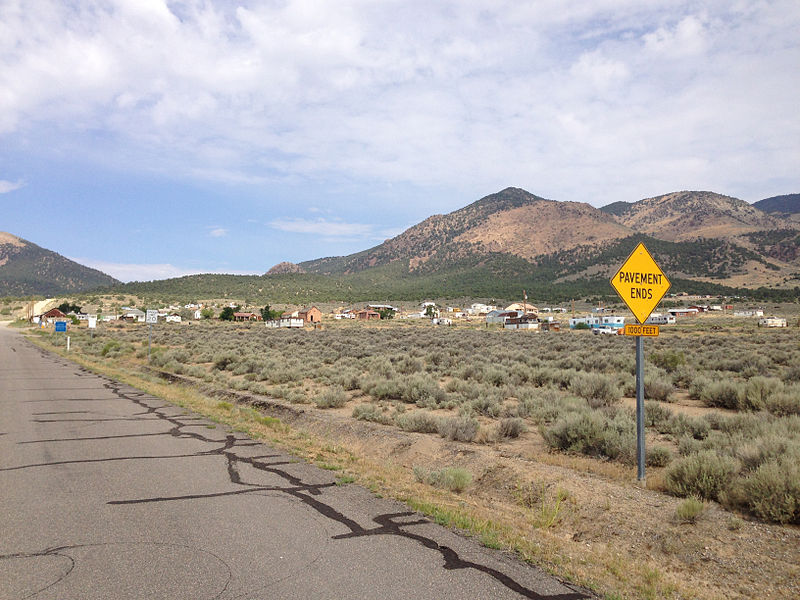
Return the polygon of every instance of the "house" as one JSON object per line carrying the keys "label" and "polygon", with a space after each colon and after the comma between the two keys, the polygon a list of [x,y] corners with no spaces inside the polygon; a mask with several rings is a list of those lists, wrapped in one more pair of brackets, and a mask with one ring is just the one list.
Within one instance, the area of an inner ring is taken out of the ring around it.
{"label": "house", "polygon": [[145,322],[146,315],[145,312],[135,308],[123,307],[119,316],[119,319],[130,322]]}
{"label": "house", "polygon": [[761,327],[780,328],[787,327],[787,322],[785,318],[771,317],[768,317],[759,319],[758,326]]}
{"label": "house", "polygon": [[373,310],[365,309],[364,310],[358,311],[356,315],[358,320],[380,320],[380,313]]}
{"label": "house", "polygon": [[451,326],[452,324],[452,320],[448,318],[444,318],[436,317],[432,319],[431,320],[432,324],[435,325],[440,325]]}
{"label": "house", "polygon": [[387,304],[369,304],[366,308],[370,310],[378,311],[379,312],[387,310],[397,313],[399,310],[398,308]]}
{"label": "house", "polygon": [[569,319],[569,328],[572,329],[581,324],[587,325],[592,329],[603,327],[609,327],[617,329],[623,328],[625,319],[624,317],[615,315],[588,315],[584,317],[575,317]]}
{"label": "house", "polygon": [[646,320],[645,324],[654,325],[658,325],[675,324],[676,320],[675,316],[671,315],[666,315],[659,313],[652,313]]}
{"label": "house", "polygon": [[520,311],[515,310],[507,311],[493,310],[486,315],[485,320],[486,324],[493,324],[497,323],[504,324],[508,318],[517,318],[522,316],[524,314]]}
{"label": "house", "polygon": [[697,308],[672,308],[667,310],[671,315],[677,318],[684,317],[688,316],[693,317],[697,315],[699,311]]}
{"label": "house", "polygon": [[167,315],[165,318],[165,322],[174,322],[179,323],[182,321],[182,317],[178,314],[176,313],[172,313],[174,314]]}
{"label": "house", "polygon": [[504,329],[520,329],[539,330],[540,324],[536,314],[529,313],[522,316],[513,318],[508,318],[504,324]]}
{"label": "house", "polygon": [[193,318],[196,320],[200,320],[202,317],[202,309],[196,309],[193,314]]}
{"label": "house", "polygon": [[41,315],[41,318],[46,319],[44,320],[64,319],[68,316],[57,308],[53,308]]}
{"label": "house", "polygon": [[709,307],[705,305],[690,305],[689,308],[692,309],[696,309],[698,313],[702,313],[707,312],[709,311]]}
{"label": "house", "polygon": [[297,312],[297,317],[302,319],[308,323],[317,323],[321,322],[322,318],[322,312],[315,306],[309,308],[305,308]]}
{"label": "house", "polygon": [[531,304],[523,303],[513,303],[505,308],[505,311],[517,311],[522,313],[526,313],[530,312],[537,313],[539,312],[538,308]]}
{"label": "house", "polygon": [[265,323],[267,328],[304,328],[305,321],[299,317],[283,316],[279,319],[266,321]]}
{"label": "house", "polygon": [[763,317],[763,310],[759,309],[755,310],[751,310],[735,311],[732,316],[739,317]]}
{"label": "house", "polygon": [[561,328],[561,323],[558,321],[545,321],[540,324],[541,331],[546,331],[560,332]]}
{"label": "house", "polygon": [[242,322],[243,321],[258,321],[263,319],[259,314],[250,312],[235,312],[233,316],[233,320]]}
{"label": "house", "polygon": [[466,312],[470,315],[478,316],[482,315],[486,315],[491,312],[497,310],[497,307],[492,305],[488,305],[481,303],[473,303],[469,309],[468,308]]}

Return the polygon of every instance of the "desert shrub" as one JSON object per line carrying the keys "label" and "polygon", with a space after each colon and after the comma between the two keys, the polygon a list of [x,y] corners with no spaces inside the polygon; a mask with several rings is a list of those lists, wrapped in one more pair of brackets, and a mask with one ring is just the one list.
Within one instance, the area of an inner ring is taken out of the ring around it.
{"label": "desert shrub", "polygon": [[763,409],[768,399],[775,393],[779,391],[783,388],[783,382],[779,379],[771,377],[756,376],[749,379],[745,384],[741,400],[741,409],[758,411]]}
{"label": "desert shrub", "polygon": [[503,408],[501,402],[501,398],[495,394],[494,395],[477,398],[469,402],[468,409],[482,415],[493,417],[499,416]]}
{"label": "desert shrub", "polygon": [[688,456],[698,452],[702,449],[703,445],[701,441],[696,439],[689,434],[685,434],[679,438],[678,445],[678,451],[681,456]]}
{"label": "desert shrub", "polygon": [[644,406],[645,422],[645,426],[653,427],[661,433],[666,433],[670,431],[668,424],[673,412],[660,403],[653,401],[645,401]]}
{"label": "desert shrub", "polygon": [[224,352],[215,355],[213,359],[213,368],[221,371],[224,370],[231,370],[233,365],[238,361],[238,355],[233,352]]}
{"label": "desert shrub", "polygon": [[104,357],[110,354],[113,356],[114,352],[119,349],[121,345],[119,341],[115,340],[109,340],[103,347],[100,353]]}
{"label": "desert shrub", "polygon": [[785,383],[796,383],[800,382],[800,364],[794,364],[789,367],[783,374],[782,378]]}
{"label": "desert shrub", "polygon": [[708,406],[715,407],[720,407],[734,410],[739,409],[743,394],[743,390],[741,385],[735,382],[728,380],[721,380],[710,383],[700,394],[699,399]]}
{"label": "desert shrub", "polygon": [[418,358],[407,355],[405,355],[395,364],[395,368],[399,373],[406,374],[418,373],[424,370],[424,364],[422,360]]}
{"label": "desert shrub", "polygon": [[344,389],[349,391],[356,390],[360,388],[360,379],[358,374],[354,372],[348,373],[341,373],[333,380],[337,383]]}
{"label": "desert shrub", "polygon": [[703,440],[708,436],[710,428],[708,421],[701,417],[695,417],[689,416],[683,413],[675,413],[670,418],[666,426],[664,433],[669,433],[677,437],[679,437],[687,434],[698,440]]}
{"label": "desert shrub", "polygon": [[726,499],[731,503],[745,508],[763,520],[781,523],[800,524],[800,466],[795,460],[781,460],[777,459],[764,463],[749,475],[737,481]]}
{"label": "desert shrub", "polygon": [[314,403],[320,408],[339,408],[344,406],[348,399],[347,395],[342,387],[336,386],[328,388],[314,398]]}
{"label": "desert shrub", "polygon": [[432,408],[445,401],[446,397],[445,393],[439,386],[436,380],[425,374],[417,373],[400,382],[400,399],[409,403],[414,403],[421,407],[428,407]]}
{"label": "desert shrub", "polygon": [[677,520],[687,523],[695,523],[703,514],[706,508],[705,503],[700,499],[693,497],[689,497],[676,507],[675,516]]}
{"label": "desert shrub", "polygon": [[546,442],[552,447],[563,451],[590,454],[592,449],[599,447],[605,427],[605,418],[598,413],[590,412],[577,413],[568,414],[558,419],[553,425],[542,430],[542,434]]}
{"label": "desert shrub", "polygon": [[664,350],[666,351],[653,353],[650,358],[654,364],[670,373],[674,372],[679,367],[686,363],[686,356],[682,351],[670,350]]}
{"label": "desert shrub", "polygon": [[395,419],[396,424],[403,430],[408,431],[427,433],[438,433],[439,429],[440,419],[428,412],[423,410],[415,410],[414,412],[406,413],[398,415]]}
{"label": "desert shrub", "polygon": [[693,367],[684,365],[671,372],[671,379],[674,386],[684,389],[689,389],[697,374]]}
{"label": "desert shrub", "polygon": [[457,441],[469,442],[474,440],[479,430],[479,425],[476,420],[466,416],[444,418],[439,421],[438,428],[438,432],[441,436],[450,440]]}
{"label": "desert shrub", "polygon": [[670,402],[674,390],[672,384],[667,378],[663,378],[655,375],[646,375],[644,383],[644,395],[647,399],[665,402]]}
{"label": "desert shrub", "polygon": [[414,466],[413,471],[417,481],[441,488],[456,492],[462,492],[472,481],[472,475],[465,469],[457,467],[446,467],[439,470],[428,471],[418,466]]}
{"label": "desert shrub", "polygon": [[380,423],[383,424],[387,424],[391,421],[390,417],[383,412],[377,405],[367,403],[357,405],[353,408],[352,417],[358,420],[362,420]]}
{"label": "desert shrub", "polygon": [[789,386],[785,386],[783,390],[775,393],[768,397],[764,403],[764,409],[777,416],[782,417],[793,415],[800,415],[800,386],[796,384]]}
{"label": "desert shrub", "polygon": [[668,465],[672,459],[672,452],[667,448],[663,446],[654,446],[646,451],[646,465],[654,467],[663,467]]}
{"label": "desert shrub", "polygon": [[620,411],[611,419],[597,412],[570,413],[560,418],[551,426],[542,429],[542,434],[546,442],[552,447],[565,451],[597,456],[603,456],[630,464],[635,458],[635,425],[631,417],[627,413]]}
{"label": "desert shrub", "polygon": [[403,394],[403,387],[400,381],[393,379],[387,379],[380,377],[368,377],[361,380],[359,385],[360,389],[378,400],[385,399],[400,399]]}
{"label": "desert shrub", "polygon": [[599,374],[591,374],[579,372],[572,376],[569,386],[569,391],[574,394],[587,400],[592,407],[609,406],[621,399],[619,390],[613,381],[607,376]]}
{"label": "desert shrub", "polygon": [[521,418],[515,417],[502,419],[498,425],[497,431],[499,436],[505,438],[516,438],[526,431],[526,427],[524,422]]}
{"label": "desert shrub", "polygon": [[674,462],[667,470],[665,476],[665,485],[668,492],[678,496],[694,496],[708,500],[717,500],[721,492],[727,485],[738,469],[738,465],[732,457],[722,456],[711,450],[706,450],[688,456]]}
{"label": "desert shrub", "polygon": [[696,400],[701,400],[703,394],[708,386],[710,386],[713,380],[704,376],[695,376],[692,380],[688,388],[688,394],[691,399]]}

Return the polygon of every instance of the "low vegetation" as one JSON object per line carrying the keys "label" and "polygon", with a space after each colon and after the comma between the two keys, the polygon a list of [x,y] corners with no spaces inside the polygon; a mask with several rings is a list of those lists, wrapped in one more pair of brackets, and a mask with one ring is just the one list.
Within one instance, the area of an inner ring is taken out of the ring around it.
{"label": "low vegetation", "polygon": [[[536,429],[552,449],[632,465],[635,461],[635,421],[632,410],[620,403],[623,395],[633,396],[633,353],[622,350],[626,340],[575,333],[510,336],[504,331],[472,329],[428,329],[416,327],[368,328],[349,326],[314,332],[269,330],[255,324],[228,325],[205,321],[182,327],[157,327],[153,334],[152,365],[169,372],[190,376],[207,383],[329,409],[345,408],[354,418],[416,432],[437,434],[451,441],[492,443],[517,437],[527,430]],[[648,466],[665,469],[664,489],[671,494],[716,501],[766,520],[800,524],[800,496],[797,472],[800,456],[800,353],[793,331],[742,330],[735,338],[689,330],[683,335],[655,339],[645,381],[647,430],[663,441],[648,448]],[[143,327],[112,326],[92,338],[81,331],[75,336],[82,352],[106,358],[146,358],[146,331]],[[719,411],[693,417],[672,409],[670,402],[681,393]],[[729,352],[730,344],[736,344],[739,352]]]}

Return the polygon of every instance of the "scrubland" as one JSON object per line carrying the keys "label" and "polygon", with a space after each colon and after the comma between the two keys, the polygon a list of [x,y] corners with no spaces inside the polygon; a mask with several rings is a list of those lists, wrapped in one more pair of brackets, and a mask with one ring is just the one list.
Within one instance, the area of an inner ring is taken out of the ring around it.
{"label": "scrubland", "polygon": [[[361,475],[383,493],[393,493],[448,523],[478,531],[486,544],[513,549],[559,574],[593,586],[608,597],[791,597],[799,594],[800,533],[800,332],[796,326],[780,330],[758,329],[751,320],[699,319],[662,329],[662,336],[646,340],[647,487],[642,489],[635,481],[634,354],[632,338],[569,331],[545,333],[466,327],[436,327],[420,323],[334,323],[321,330],[269,330],[257,323],[197,322],[154,326],[151,359],[147,360],[147,328],[132,324],[108,325],[91,338],[86,330],[71,331],[73,353],[92,363],[151,374],[153,370],[209,390],[229,390],[261,407],[294,407],[295,425],[342,445],[371,464],[399,470],[397,488],[384,476]],[[218,412],[243,411],[228,401]],[[64,337],[45,336],[58,347]],[[461,522],[454,514],[469,515],[472,521]]]}

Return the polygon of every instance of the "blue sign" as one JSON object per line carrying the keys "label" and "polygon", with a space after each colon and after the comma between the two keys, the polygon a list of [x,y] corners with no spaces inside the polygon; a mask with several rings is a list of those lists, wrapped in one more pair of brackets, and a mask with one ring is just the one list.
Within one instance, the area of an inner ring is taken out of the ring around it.
{"label": "blue sign", "polygon": [[67,330],[67,323],[64,321],[58,321],[56,322],[55,323],[55,332],[66,332]]}

